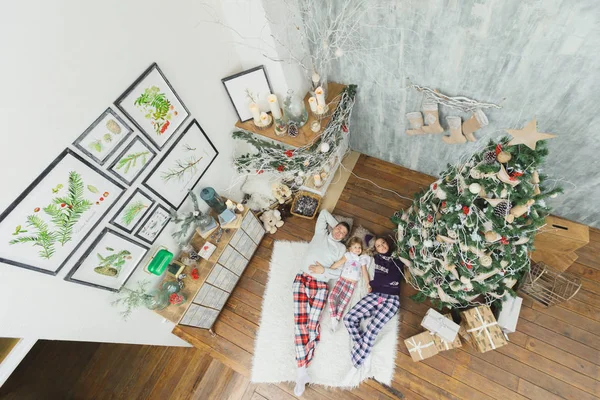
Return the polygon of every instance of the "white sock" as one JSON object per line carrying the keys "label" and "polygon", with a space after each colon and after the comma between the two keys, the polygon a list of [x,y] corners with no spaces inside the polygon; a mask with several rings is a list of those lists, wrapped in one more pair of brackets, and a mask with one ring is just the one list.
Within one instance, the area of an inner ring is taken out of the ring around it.
{"label": "white sock", "polygon": [[294,389],[294,394],[297,396],[301,396],[305,390],[305,385],[310,382],[310,377],[307,372],[306,367],[298,367],[297,372],[296,385]]}
{"label": "white sock", "polygon": [[343,386],[352,386],[352,380],[353,382],[355,376],[357,375],[359,370],[356,367],[352,366],[350,370],[347,374],[342,383]]}
{"label": "white sock", "polygon": [[340,321],[335,318],[333,318],[331,319],[332,325],[330,329],[333,334],[336,330],[337,330],[339,322]]}

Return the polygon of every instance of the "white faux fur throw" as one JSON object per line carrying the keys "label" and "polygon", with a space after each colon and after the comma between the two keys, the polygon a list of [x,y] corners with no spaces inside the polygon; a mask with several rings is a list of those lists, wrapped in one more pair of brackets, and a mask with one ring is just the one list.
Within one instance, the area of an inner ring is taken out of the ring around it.
{"label": "white faux fur throw", "polygon": [[[309,243],[277,241],[274,245],[270,267],[268,283],[265,290],[260,324],[255,344],[252,373],[252,383],[274,383],[295,381],[297,368],[295,358],[292,282],[299,269]],[[330,331],[331,326],[329,308],[327,303],[321,317],[321,339],[315,350],[315,355],[308,369],[312,383],[333,387],[343,387],[342,382],[352,366],[350,355],[352,342],[342,320],[338,325],[338,329],[333,335]],[[360,373],[351,384],[352,387],[358,386],[361,381],[371,377],[390,386],[393,376],[397,342],[398,314],[387,323],[378,336],[372,354],[370,370],[360,369]],[[356,289],[346,312],[366,294],[365,284],[361,280]],[[332,280],[328,283],[331,289],[336,280]],[[368,270],[373,277],[373,264]]]}

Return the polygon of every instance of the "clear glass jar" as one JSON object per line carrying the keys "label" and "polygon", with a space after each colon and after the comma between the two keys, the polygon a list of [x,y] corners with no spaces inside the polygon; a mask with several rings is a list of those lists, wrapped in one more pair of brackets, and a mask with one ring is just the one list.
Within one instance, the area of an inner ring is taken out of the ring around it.
{"label": "clear glass jar", "polygon": [[154,289],[147,294],[145,298],[144,303],[147,308],[151,310],[161,310],[165,308],[169,305],[169,293],[164,290],[158,289]]}
{"label": "clear glass jar", "polygon": [[304,104],[304,100],[294,93],[292,89],[288,90],[288,94],[283,103],[283,115],[284,122],[288,124],[292,124],[299,128],[305,124],[308,120],[308,113]]}

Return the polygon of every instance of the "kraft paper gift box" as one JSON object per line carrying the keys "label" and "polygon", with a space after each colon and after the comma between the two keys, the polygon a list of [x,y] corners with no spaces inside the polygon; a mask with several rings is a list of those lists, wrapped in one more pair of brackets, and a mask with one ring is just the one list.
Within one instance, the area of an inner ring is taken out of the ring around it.
{"label": "kraft paper gift box", "polygon": [[502,330],[506,333],[513,333],[516,331],[516,327],[520,312],[523,299],[517,296],[508,296],[502,303],[502,308],[498,315],[497,321]]}
{"label": "kraft paper gift box", "polygon": [[433,335],[432,335],[428,331],[421,333],[404,340],[406,346],[413,361],[417,362],[431,357],[437,354],[438,350],[435,344],[435,340]]}
{"label": "kraft paper gift box", "polygon": [[[457,334],[454,340],[455,341],[449,342],[436,335],[434,335],[434,339],[436,344],[436,346],[440,352],[450,350],[456,348],[462,347],[462,344],[461,339],[459,334]],[[449,319],[452,320],[452,318],[451,314],[444,314],[444,317]]]}
{"label": "kraft paper gift box", "polygon": [[461,312],[462,321],[461,324],[468,335],[470,339],[469,341],[478,351],[482,353],[496,349],[507,344],[504,334],[498,324],[489,306],[484,305]]}
{"label": "kraft paper gift box", "polygon": [[458,333],[459,327],[452,319],[448,319],[443,315],[430,307],[420,324],[432,333],[441,338],[445,341],[451,343],[456,339]]}

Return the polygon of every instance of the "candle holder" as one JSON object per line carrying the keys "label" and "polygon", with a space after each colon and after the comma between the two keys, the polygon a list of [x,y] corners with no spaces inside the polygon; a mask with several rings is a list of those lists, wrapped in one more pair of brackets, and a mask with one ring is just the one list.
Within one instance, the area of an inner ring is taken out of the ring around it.
{"label": "candle holder", "polygon": [[287,133],[288,127],[286,123],[284,122],[282,118],[278,118],[280,119],[274,119],[274,130],[276,135],[279,136],[283,136]]}
{"label": "candle holder", "polygon": [[321,124],[319,120],[314,120],[316,121],[311,122],[310,127],[311,131],[318,133],[321,129]]}
{"label": "candle holder", "polygon": [[258,122],[254,121],[253,122],[256,127],[260,130],[262,130],[266,129],[272,125],[273,119],[270,115],[267,115],[267,119],[265,123],[259,120]]}
{"label": "candle holder", "polygon": [[329,113],[330,109],[328,104],[327,103],[324,107],[322,112],[316,111],[312,111],[313,116],[318,120],[321,120],[329,116],[330,115]]}

